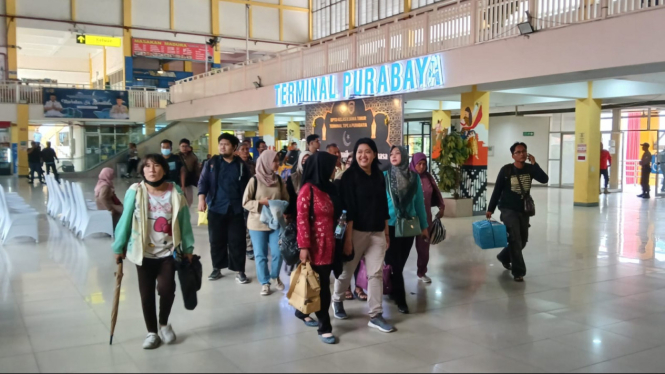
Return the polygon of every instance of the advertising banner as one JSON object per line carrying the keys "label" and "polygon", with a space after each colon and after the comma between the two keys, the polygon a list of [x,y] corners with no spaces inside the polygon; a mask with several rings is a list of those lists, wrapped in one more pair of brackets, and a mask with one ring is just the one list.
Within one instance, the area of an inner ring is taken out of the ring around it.
{"label": "advertising banner", "polygon": [[45,118],[71,118],[94,119],[108,119],[129,120],[128,95],[126,91],[89,90],[81,89],[57,88],[43,88],[43,98],[45,101],[43,107]]}
{"label": "advertising banner", "polygon": [[207,56],[208,62],[212,62],[214,57],[214,51],[212,47],[205,44],[189,43],[148,39],[132,38],[132,52],[133,56],[137,56],[153,58],[178,60],[199,61],[203,62],[206,61],[206,48],[208,49]]}
{"label": "advertising banner", "polygon": [[367,137],[373,139],[377,144],[379,155],[379,160],[386,162],[389,158],[391,145],[402,145],[403,104],[401,95],[393,96],[374,97],[329,103],[306,105],[307,134],[315,133],[321,136],[322,150],[329,144],[337,144],[344,159],[353,152],[354,145],[358,139]]}

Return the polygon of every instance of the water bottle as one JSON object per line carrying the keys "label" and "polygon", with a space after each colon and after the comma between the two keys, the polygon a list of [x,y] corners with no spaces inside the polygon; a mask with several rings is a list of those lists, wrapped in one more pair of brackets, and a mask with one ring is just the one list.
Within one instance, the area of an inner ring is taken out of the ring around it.
{"label": "water bottle", "polygon": [[347,212],[348,211],[344,210],[343,211],[338,224],[335,231],[335,239],[343,239],[347,226]]}

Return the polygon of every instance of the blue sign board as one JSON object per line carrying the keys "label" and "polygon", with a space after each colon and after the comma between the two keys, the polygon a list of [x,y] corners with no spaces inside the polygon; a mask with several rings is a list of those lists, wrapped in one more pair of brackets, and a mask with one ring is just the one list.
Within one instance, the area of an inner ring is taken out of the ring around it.
{"label": "blue sign board", "polygon": [[275,85],[276,106],[292,106],[310,103],[329,102],[366,97],[390,95],[439,88],[444,87],[444,80],[442,58],[440,54],[434,54],[377,66],[370,67],[279,84]]}
{"label": "blue sign board", "polygon": [[128,95],[126,91],[89,90],[81,89],[59,88],[43,88],[43,94],[44,104],[43,109],[45,118],[71,118],[94,119],[106,119],[129,120]]}

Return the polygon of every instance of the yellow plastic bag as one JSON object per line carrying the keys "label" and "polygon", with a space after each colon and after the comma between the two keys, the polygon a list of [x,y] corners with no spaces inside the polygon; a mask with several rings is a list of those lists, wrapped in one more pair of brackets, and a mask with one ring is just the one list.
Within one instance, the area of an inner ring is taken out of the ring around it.
{"label": "yellow plastic bag", "polygon": [[293,272],[291,276],[291,281],[290,288],[287,294],[289,304],[304,314],[309,314],[317,312],[321,309],[320,286],[319,275],[314,271],[309,263],[301,263]]}
{"label": "yellow plastic bag", "polygon": [[208,225],[208,210],[207,208],[205,212],[199,212],[198,215],[198,226],[204,225]]}

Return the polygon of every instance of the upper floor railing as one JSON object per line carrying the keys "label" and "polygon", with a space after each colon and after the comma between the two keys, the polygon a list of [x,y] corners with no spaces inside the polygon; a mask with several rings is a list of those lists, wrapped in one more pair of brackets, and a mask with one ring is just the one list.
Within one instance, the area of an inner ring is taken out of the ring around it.
{"label": "upper floor railing", "polygon": [[215,70],[178,81],[171,88],[171,102],[176,103],[256,88],[259,75],[264,86],[385,63],[520,35],[518,24],[528,21],[531,15],[531,23],[536,31],[600,19],[646,9],[665,6],[665,0],[459,0],[442,2],[350,31],[345,34],[281,52],[274,55]]}
{"label": "upper floor railing", "polygon": [[[43,92],[43,88],[53,87],[64,88],[75,88],[88,89],[87,85],[40,84],[36,85],[13,81],[0,81],[0,103],[29,104],[44,104]],[[141,87],[134,88],[128,87],[129,107],[136,108],[165,108],[170,98],[169,92],[162,91],[158,91],[154,89]]]}

